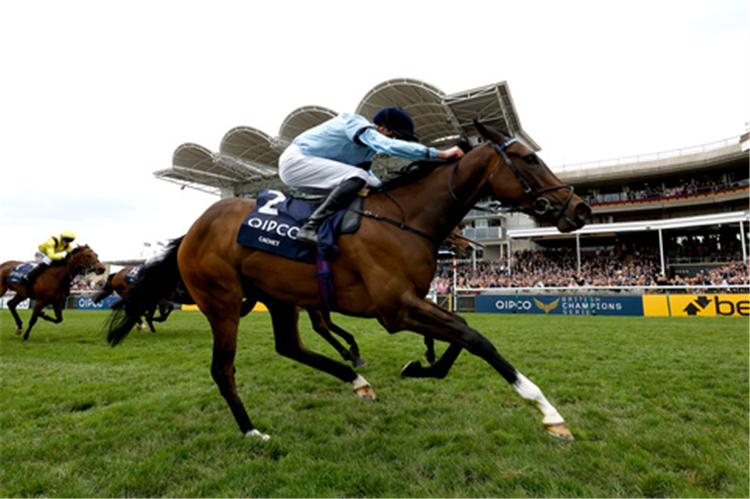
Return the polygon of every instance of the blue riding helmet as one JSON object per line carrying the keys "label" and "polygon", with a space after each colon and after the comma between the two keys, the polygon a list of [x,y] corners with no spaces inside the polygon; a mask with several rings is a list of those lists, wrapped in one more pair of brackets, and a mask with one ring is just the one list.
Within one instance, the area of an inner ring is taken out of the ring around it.
{"label": "blue riding helmet", "polygon": [[400,108],[394,107],[382,109],[374,116],[373,121],[376,125],[385,125],[393,132],[396,138],[407,141],[414,142],[418,141],[418,138],[414,132],[414,127],[413,120],[407,112]]}

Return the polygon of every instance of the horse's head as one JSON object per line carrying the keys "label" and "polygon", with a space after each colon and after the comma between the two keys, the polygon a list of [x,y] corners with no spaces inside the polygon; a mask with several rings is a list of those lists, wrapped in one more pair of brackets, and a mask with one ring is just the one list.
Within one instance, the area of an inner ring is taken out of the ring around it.
{"label": "horse's head", "polygon": [[453,253],[457,258],[466,259],[471,257],[474,251],[474,247],[471,241],[461,235],[460,230],[456,229],[442,242],[441,247]]}
{"label": "horse's head", "polygon": [[557,177],[535,153],[520,142],[490,127],[475,121],[475,127],[492,147],[499,158],[498,171],[492,175],[489,182],[493,193],[499,200],[506,202],[539,220],[554,224],[562,232],[570,232],[582,228],[591,212],[590,207],[575,194],[573,186],[564,184]]}
{"label": "horse's head", "polygon": [[79,246],[72,250],[69,255],[70,261],[78,265],[79,268],[84,271],[93,271],[95,274],[100,275],[106,271],[106,267],[99,261],[97,253],[87,245],[83,246]]}

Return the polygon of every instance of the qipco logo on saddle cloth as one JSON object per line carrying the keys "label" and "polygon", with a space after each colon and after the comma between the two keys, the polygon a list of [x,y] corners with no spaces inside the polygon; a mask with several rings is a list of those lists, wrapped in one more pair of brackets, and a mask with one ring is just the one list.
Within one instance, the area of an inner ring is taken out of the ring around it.
{"label": "qipco logo on saddle cloth", "polygon": [[256,207],[247,217],[240,228],[237,238],[239,244],[278,254],[293,259],[299,259],[299,246],[295,240],[300,228],[299,220],[304,220],[311,214],[314,209],[309,203],[289,197],[279,191],[271,190],[265,190],[258,197]]}

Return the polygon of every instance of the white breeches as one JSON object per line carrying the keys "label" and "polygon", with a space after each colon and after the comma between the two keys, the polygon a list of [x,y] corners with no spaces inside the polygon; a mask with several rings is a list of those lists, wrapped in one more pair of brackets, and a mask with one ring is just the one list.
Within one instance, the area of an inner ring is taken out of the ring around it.
{"label": "white breeches", "polygon": [[52,265],[52,259],[47,255],[39,251],[37,251],[35,255],[35,260],[37,264],[43,263],[47,265]]}
{"label": "white breeches", "polygon": [[370,175],[363,169],[333,160],[303,154],[299,146],[292,144],[282,153],[279,159],[279,177],[287,185],[293,188],[302,188],[333,189],[347,179],[357,177],[366,181],[368,187],[379,187],[380,181],[375,177]]}

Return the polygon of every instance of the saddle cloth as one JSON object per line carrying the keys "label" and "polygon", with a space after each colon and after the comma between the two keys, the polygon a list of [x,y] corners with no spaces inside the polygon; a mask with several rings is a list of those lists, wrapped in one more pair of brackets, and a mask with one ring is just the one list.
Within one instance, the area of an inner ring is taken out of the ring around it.
{"label": "saddle cloth", "polygon": [[138,276],[139,273],[143,266],[141,265],[137,265],[128,271],[123,280],[127,283],[131,284],[135,282],[137,280]]}
{"label": "saddle cloth", "polygon": [[7,282],[11,284],[21,284],[22,277],[29,273],[35,265],[32,263],[23,263],[14,267],[9,274],[7,278]]}
{"label": "saddle cloth", "polygon": [[[239,229],[236,241],[241,245],[258,249],[294,260],[309,263],[316,263],[316,249],[296,243],[296,235],[304,221],[313,213],[319,203],[293,197],[276,190],[266,189],[259,194],[255,208],[246,218]],[[356,232],[359,226],[359,215],[343,210],[325,220],[318,230],[318,252],[324,260],[333,260],[340,253],[335,241],[340,234]],[[362,203],[363,198],[359,197],[353,203]]]}

